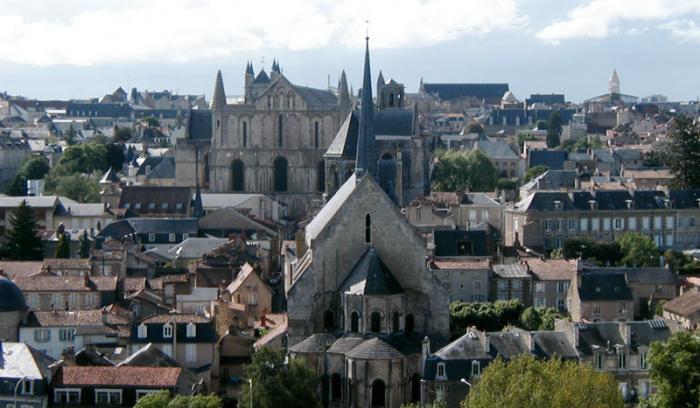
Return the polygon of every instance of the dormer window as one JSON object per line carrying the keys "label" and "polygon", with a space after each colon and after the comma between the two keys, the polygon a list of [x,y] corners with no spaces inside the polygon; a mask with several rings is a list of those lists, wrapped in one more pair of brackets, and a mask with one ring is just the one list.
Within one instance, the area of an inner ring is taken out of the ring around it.
{"label": "dormer window", "polygon": [[147,336],[147,326],[143,323],[139,325],[137,331],[138,338],[146,338]]}
{"label": "dormer window", "polygon": [[445,371],[446,373],[445,367],[445,363],[441,362],[437,364],[437,377],[442,378],[444,379],[446,376]]}
{"label": "dormer window", "polygon": [[169,323],[168,323],[163,326],[163,337],[166,338],[172,338],[173,336],[173,326]]}
{"label": "dormer window", "polygon": [[188,338],[192,338],[196,337],[196,325],[193,323],[189,323],[186,327],[186,334]]}
{"label": "dormer window", "polygon": [[481,372],[480,362],[475,360],[471,362],[471,375],[472,377],[476,377],[480,376]]}

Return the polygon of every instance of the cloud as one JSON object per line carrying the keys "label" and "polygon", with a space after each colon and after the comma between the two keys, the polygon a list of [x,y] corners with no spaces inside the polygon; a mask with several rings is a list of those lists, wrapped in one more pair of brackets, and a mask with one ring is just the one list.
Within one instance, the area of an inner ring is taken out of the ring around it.
{"label": "cloud", "polygon": [[619,26],[626,23],[642,21],[657,21],[662,22],[668,19],[691,14],[700,13],[700,0],[637,0],[633,1],[627,0],[590,0],[587,4],[574,8],[567,13],[566,19],[556,21],[546,26],[536,34],[537,38],[548,42],[557,43],[563,40],[586,38],[604,38],[612,34],[620,32]]}
{"label": "cloud", "polygon": [[111,63],[164,61],[169,62],[221,57],[268,48],[304,50],[335,46],[357,47],[362,43],[368,18],[373,48],[396,48],[428,46],[470,35],[483,35],[497,31],[519,30],[527,25],[528,19],[519,12],[516,0],[270,0],[263,1],[197,0],[100,0],[34,1],[0,0],[0,60],[22,64],[47,66],[60,64],[77,65],[94,65]]}
{"label": "cloud", "polygon": [[669,32],[671,36],[683,42],[693,41],[694,42],[700,42],[700,27],[693,20],[675,20],[661,26],[661,28]]}

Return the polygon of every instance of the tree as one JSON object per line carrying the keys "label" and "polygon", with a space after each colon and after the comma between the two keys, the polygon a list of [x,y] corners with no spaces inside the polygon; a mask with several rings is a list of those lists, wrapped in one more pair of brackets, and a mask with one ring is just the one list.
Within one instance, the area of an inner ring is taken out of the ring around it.
{"label": "tree", "polygon": [[146,116],[148,117],[143,118],[143,122],[149,127],[160,127],[160,122],[155,117],[151,116]]}
{"label": "tree", "polygon": [[6,195],[11,196],[26,196],[27,194],[26,183],[26,179],[22,173],[17,173],[5,191]]}
{"label": "tree", "polygon": [[620,261],[621,264],[627,266],[643,266],[648,267],[655,266],[659,266],[659,251],[654,242],[647,236],[637,233],[631,233],[629,232],[622,235],[617,241],[624,256]]}
{"label": "tree", "polygon": [[437,191],[493,191],[498,180],[496,169],[490,159],[479,150],[472,150],[466,153],[458,150],[449,150],[438,156],[438,162],[433,172],[433,189]]}
{"label": "tree", "polygon": [[209,395],[200,395],[192,396],[178,395],[173,397],[168,391],[160,391],[155,393],[149,394],[142,397],[136,402],[135,408],[219,408],[222,406],[221,399],[217,396],[213,394]]}
{"label": "tree", "polygon": [[548,126],[547,121],[543,120],[539,120],[536,122],[536,126],[535,129],[538,130],[547,130],[548,128]]}
{"label": "tree", "polygon": [[[321,403],[317,394],[318,378],[298,360],[292,360],[285,366],[285,355],[283,351],[264,348],[253,354],[251,363],[244,368],[245,377],[252,380],[252,394],[255,408],[274,408],[278,407],[293,408],[321,408]],[[253,408],[250,404],[250,386],[244,386],[238,404],[239,408]]]}
{"label": "tree", "polygon": [[667,149],[666,153],[669,159],[671,171],[674,176],[672,184],[677,188],[687,189],[700,187],[700,157],[700,126],[690,118],[681,115],[675,118],[671,123],[670,136],[671,142],[667,144]]}
{"label": "tree", "polygon": [[700,263],[691,256],[686,255],[681,252],[671,250],[667,250],[664,254],[664,258],[669,267],[672,272],[683,275],[700,273]]}
{"label": "tree", "polygon": [[468,132],[471,133],[482,134],[484,131],[483,125],[481,123],[477,122],[473,122],[469,124],[468,128]]}
{"label": "tree", "polygon": [[71,123],[69,127],[69,128],[64,136],[64,141],[65,139],[67,146],[71,146],[75,145],[75,139],[77,135],[77,133],[74,127],[73,123]]}
{"label": "tree", "polygon": [[649,372],[651,380],[657,388],[657,393],[652,396],[649,401],[650,406],[659,408],[694,407],[700,406],[700,339],[695,334],[687,332],[676,332],[664,342],[656,342],[652,343],[648,354]]}
{"label": "tree", "polygon": [[517,180],[513,179],[501,178],[497,181],[496,188],[498,190],[516,190],[518,186]]}
{"label": "tree", "polygon": [[560,139],[562,131],[562,123],[561,116],[559,111],[553,111],[550,115],[547,127],[547,131],[546,140],[548,148],[554,148],[560,145]]}
{"label": "tree", "polygon": [[526,183],[539,176],[549,170],[549,166],[545,165],[535,165],[537,166],[530,167],[525,173],[523,177],[523,182]]}
{"label": "tree", "polygon": [[492,191],[495,189],[498,178],[496,169],[492,161],[482,152],[476,149],[469,152],[466,157],[469,169],[470,191]]}
{"label": "tree", "polygon": [[542,322],[541,318],[537,310],[533,307],[529,307],[525,309],[520,317],[520,327],[526,330],[530,331],[534,331],[538,330]]}
{"label": "tree", "polygon": [[524,149],[524,143],[527,141],[536,141],[537,139],[535,136],[529,133],[518,133],[517,138],[518,147],[519,147],[521,153]]}
{"label": "tree", "polygon": [[466,328],[474,326],[479,330],[492,331],[499,331],[508,325],[516,325],[519,323],[521,314],[524,309],[523,305],[517,300],[510,300],[508,301],[484,302],[459,302],[455,301],[450,304],[450,326],[452,338],[456,338],[464,334]]}
{"label": "tree", "polygon": [[79,255],[82,259],[89,258],[90,254],[91,246],[90,242],[88,238],[87,231],[83,231],[83,233],[80,238],[80,242]]}
{"label": "tree", "polygon": [[595,241],[589,238],[570,238],[565,241],[562,247],[563,253],[565,259],[575,259],[579,258],[586,259],[593,259],[602,265],[617,265],[624,255],[618,242]]}
{"label": "tree", "polygon": [[431,403],[427,403],[423,405],[419,404],[421,403],[415,403],[403,404],[402,403],[401,408],[448,408],[447,402],[443,400],[439,400]]}
{"label": "tree", "polygon": [[125,157],[123,145],[116,143],[109,143],[105,145],[106,151],[106,159],[110,168],[111,167],[115,171],[121,171],[125,160]]}
{"label": "tree", "polygon": [[59,236],[55,254],[55,258],[59,258],[64,259],[70,258],[70,235],[64,232]]}
{"label": "tree", "polygon": [[50,170],[50,166],[49,162],[45,157],[41,156],[32,156],[24,162],[21,166],[20,171],[26,179],[32,180],[37,179],[43,179]]}
{"label": "tree", "polygon": [[98,171],[91,175],[79,174],[73,174],[51,178],[51,183],[46,183],[46,191],[58,195],[64,196],[81,203],[92,202],[96,202],[100,201],[100,196],[99,181],[100,175]]}
{"label": "tree", "polygon": [[461,404],[462,408],[490,408],[494,407],[515,408],[549,408],[568,407],[621,408],[625,405],[614,377],[608,373],[595,371],[592,366],[572,361],[562,361],[557,359],[537,360],[529,355],[522,355],[507,362],[499,357],[484,370],[479,380],[472,388],[468,396]]}
{"label": "tree", "polygon": [[24,199],[19,206],[15,209],[9,219],[10,225],[5,234],[5,241],[0,248],[0,254],[2,257],[14,260],[39,260],[43,259],[43,244],[40,238],[37,234],[38,227],[36,218],[33,210]]}
{"label": "tree", "polygon": [[132,129],[127,127],[119,127],[115,126],[114,129],[113,135],[115,142],[120,143],[122,143],[128,141],[133,135]]}

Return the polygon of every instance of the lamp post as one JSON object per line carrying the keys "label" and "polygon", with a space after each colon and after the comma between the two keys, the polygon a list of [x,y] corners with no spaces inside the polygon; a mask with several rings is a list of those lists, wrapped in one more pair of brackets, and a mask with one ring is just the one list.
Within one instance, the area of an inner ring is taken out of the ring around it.
{"label": "lamp post", "polygon": [[252,378],[248,380],[249,384],[250,402],[250,408],[253,408],[253,382]]}
{"label": "lamp post", "polygon": [[472,386],[472,384],[464,378],[462,378],[461,377],[460,382],[467,385],[468,386],[467,395],[468,395],[471,390]]}
{"label": "lamp post", "polygon": [[21,384],[29,378],[25,376],[22,376],[15,385],[14,389],[14,393],[13,408],[17,408],[18,400],[18,389],[20,385]]}

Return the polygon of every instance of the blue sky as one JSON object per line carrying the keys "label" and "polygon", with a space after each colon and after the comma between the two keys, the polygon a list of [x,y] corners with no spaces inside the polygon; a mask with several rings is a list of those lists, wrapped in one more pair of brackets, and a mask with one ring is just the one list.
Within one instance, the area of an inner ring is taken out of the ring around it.
{"label": "blue sky", "polygon": [[662,93],[676,100],[696,99],[700,94],[700,0],[283,0],[257,2],[234,0],[99,0],[0,0],[0,90],[40,98],[84,98],[103,95],[119,86],[153,90],[171,89],[184,93],[211,94],[216,70],[222,69],[227,94],[240,94],[246,60],[252,60],[257,72],[264,57],[268,69],[273,57],[278,59],[286,76],[296,83],[325,88],[329,76],[334,84],[343,68],[355,89],[360,85],[365,22],[368,18],[374,77],[381,68],[385,77],[405,83],[408,91],[415,91],[422,76],[426,82],[508,82],[518,98],[537,92],[564,93],[575,102],[605,92],[612,68],[619,70],[622,92],[640,96]]}

